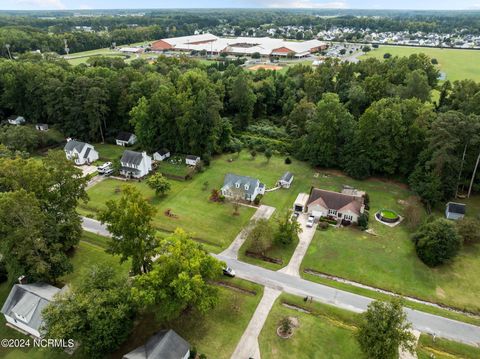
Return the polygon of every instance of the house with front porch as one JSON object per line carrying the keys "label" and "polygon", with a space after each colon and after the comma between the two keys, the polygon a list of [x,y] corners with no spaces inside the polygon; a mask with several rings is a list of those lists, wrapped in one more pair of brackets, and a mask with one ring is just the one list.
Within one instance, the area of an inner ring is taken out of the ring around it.
{"label": "house with front porch", "polygon": [[67,143],[64,147],[64,151],[68,160],[74,161],[76,165],[90,164],[94,162],[99,159],[99,153],[95,150],[93,146],[87,143],[71,139],[67,139]]}
{"label": "house with front porch", "polygon": [[312,187],[307,203],[307,210],[310,215],[314,216],[317,220],[321,217],[328,217],[353,223],[357,223],[359,216],[363,213],[365,209],[363,196],[355,196],[332,191],[315,188]]}
{"label": "house with front porch", "polygon": [[149,173],[152,169],[152,158],[145,153],[147,152],[138,152],[129,150],[125,150],[120,161],[121,163],[120,174],[128,178],[139,178],[143,177]]}
{"label": "house with front porch", "polygon": [[230,173],[226,173],[224,180],[224,183],[221,189],[221,194],[227,198],[232,199],[236,197],[246,201],[254,201],[257,196],[265,194],[265,185],[258,180],[258,179],[247,176],[243,176]]}

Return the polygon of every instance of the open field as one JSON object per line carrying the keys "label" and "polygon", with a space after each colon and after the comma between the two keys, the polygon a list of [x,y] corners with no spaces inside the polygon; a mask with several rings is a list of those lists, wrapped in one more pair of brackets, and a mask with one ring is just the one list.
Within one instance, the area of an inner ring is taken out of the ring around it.
{"label": "open field", "polygon": [[480,68],[478,65],[480,62],[480,50],[447,49],[420,47],[392,46],[384,45],[380,45],[378,49],[373,49],[364,56],[358,57],[361,59],[372,57],[383,59],[383,54],[389,53],[393,56],[408,56],[414,53],[423,53],[432,58],[436,58],[439,62],[438,67],[440,71],[446,73],[446,79],[451,81],[467,79],[471,79],[476,81],[480,81]]}
{"label": "open field", "polygon": [[283,68],[282,66],[272,65],[255,65],[250,67],[247,69],[254,71],[261,69],[268,70],[282,70]]}
{"label": "open field", "polygon": [[[322,358],[361,358],[362,354],[354,336],[357,314],[342,310],[317,302],[305,304],[301,298],[290,295],[283,294],[276,301],[270,313],[259,337],[259,342],[262,358],[294,358],[299,359]],[[292,337],[288,339],[282,339],[276,333],[280,320],[285,317],[293,317],[298,319],[299,327],[295,329]],[[307,308],[312,313],[305,313],[283,306],[283,302]]]}
{"label": "open field", "polygon": [[[465,246],[458,257],[451,263],[437,268],[429,268],[418,259],[411,239],[411,233],[404,224],[391,228],[375,221],[374,214],[377,210],[387,207],[404,216],[403,207],[398,201],[407,199],[409,191],[398,185],[369,180],[362,184],[358,184],[357,188],[368,191],[370,198],[370,227],[379,235],[373,236],[354,228],[330,228],[326,231],[317,231],[302,264],[302,269],[310,269],[402,294],[458,308],[480,313],[480,304],[478,300],[480,289],[478,278],[480,274],[480,246]],[[310,280],[319,281],[317,276],[303,273],[304,277]],[[343,181],[332,176],[331,181]]]}
{"label": "open field", "polygon": [[119,146],[112,144],[102,144],[98,143],[94,145],[96,150],[98,151],[99,155],[101,161],[108,161],[112,162],[115,160],[120,160],[121,157],[123,153],[127,148],[120,146]]}

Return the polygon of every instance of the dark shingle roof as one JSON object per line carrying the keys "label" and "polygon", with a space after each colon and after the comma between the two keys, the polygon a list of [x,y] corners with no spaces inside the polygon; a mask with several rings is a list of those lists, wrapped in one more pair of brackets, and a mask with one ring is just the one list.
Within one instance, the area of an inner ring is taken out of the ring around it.
{"label": "dark shingle roof", "polygon": [[460,203],[451,202],[447,203],[447,208],[448,212],[453,213],[461,214],[465,214],[466,210],[466,205],[461,203]]}
{"label": "dark shingle roof", "polygon": [[160,149],[155,152],[157,153],[162,156],[163,156],[170,152],[168,149],[164,148]]}
{"label": "dark shingle roof", "polygon": [[[258,185],[260,188],[262,184],[258,181],[260,180],[247,176],[242,176],[230,173],[228,173],[225,175],[223,187],[234,188],[237,183],[240,185],[238,189],[253,196],[253,194]],[[248,190],[245,190],[245,185],[248,185]]]}
{"label": "dark shingle roof", "polygon": [[131,352],[124,355],[122,359],[183,359],[188,352],[190,347],[189,343],[172,330],[163,330],[152,336],[145,345],[137,348]]}
{"label": "dark shingle roof", "polygon": [[289,182],[292,179],[293,175],[292,173],[288,172],[287,172],[281,177],[281,181]]}
{"label": "dark shingle roof", "polygon": [[125,150],[122,156],[121,161],[122,164],[137,165],[139,165],[142,161],[143,157],[142,153],[134,151],[129,150]]}
{"label": "dark shingle roof", "polygon": [[363,204],[363,197],[357,197],[336,192],[314,188],[312,188],[307,204],[308,205],[314,202],[324,205],[329,209],[339,210],[344,209],[348,209],[360,215],[360,211]]}
{"label": "dark shingle roof", "polygon": [[[36,330],[40,329],[43,322],[42,311],[50,302],[55,294],[60,293],[60,289],[45,283],[37,283],[33,284],[16,284],[14,285],[1,310],[2,313],[22,322],[31,328]],[[16,313],[25,317],[26,321],[21,320],[13,313]]]}
{"label": "dark shingle roof", "polygon": [[74,150],[75,149],[80,153],[83,149],[86,144],[86,143],[79,141],[73,140],[71,140],[67,142],[64,148],[64,150],[69,152]]}
{"label": "dark shingle roof", "polygon": [[132,133],[121,131],[116,138],[117,140],[124,141],[128,142],[130,138],[132,135]]}

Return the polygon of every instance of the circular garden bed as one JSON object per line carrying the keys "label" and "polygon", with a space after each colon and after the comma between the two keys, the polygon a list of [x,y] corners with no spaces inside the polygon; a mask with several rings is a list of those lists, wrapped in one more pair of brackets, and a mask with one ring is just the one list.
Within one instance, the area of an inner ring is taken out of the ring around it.
{"label": "circular garden bed", "polygon": [[385,209],[383,209],[376,213],[376,215],[377,219],[383,222],[388,223],[397,223],[400,219],[399,215],[395,212],[396,211]]}

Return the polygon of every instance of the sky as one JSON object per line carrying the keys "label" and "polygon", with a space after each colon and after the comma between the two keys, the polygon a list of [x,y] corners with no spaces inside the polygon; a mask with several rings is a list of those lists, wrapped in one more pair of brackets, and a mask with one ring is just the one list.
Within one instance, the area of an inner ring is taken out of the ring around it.
{"label": "sky", "polygon": [[130,9],[141,8],[145,9],[156,8],[307,8],[330,9],[346,9],[350,8],[357,9],[422,9],[445,10],[451,9],[460,10],[466,10],[471,9],[480,10],[480,0],[459,0],[455,1],[447,0],[400,0],[395,1],[389,0],[194,0],[80,0],[0,0],[0,10],[44,10],[99,9]]}

